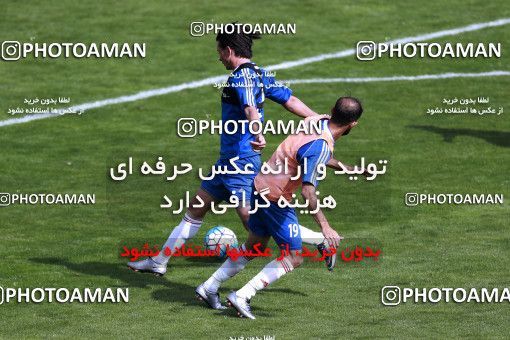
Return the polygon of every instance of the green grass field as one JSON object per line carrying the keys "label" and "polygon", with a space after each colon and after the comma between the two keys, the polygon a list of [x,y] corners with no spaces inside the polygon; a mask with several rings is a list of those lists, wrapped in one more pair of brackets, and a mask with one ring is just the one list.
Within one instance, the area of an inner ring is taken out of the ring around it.
{"label": "green grass field", "polygon": [[[220,119],[220,93],[211,85],[128,103],[92,109],[79,116],[66,116],[0,127],[0,193],[96,193],[95,206],[19,205],[0,207],[0,287],[130,287],[130,299],[128,304],[5,304],[0,306],[0,338],[199,338],[222,339],[271,335],[278,339],[353,338],[507,338],[510,331],[509,304],[408,303],[389,308],[381,303],[381,287],[388,285],[423,288],[438,287],[510,287],[509,171],[510,163],[509,76],[496,77],[360,83],[293,84],[293,93],[318,112],[327,112],[340,95],[353,95],[363,100],[365,111],[357,127],[336,145],[335,158],[354,164],[363,156],[371,160],[389,159],[388,172],[373,182],[353,181],[330,172],[319,188],[322,194],[332,194],[338,202],[337,208],[326,213],[333,226],[347,239],[371,239],[381,246],[382,256],[378,263],[341,264],[331,274],[320,263],[299,268],[256,296],[252,303],[256,321],[236,318],[233,312],[219,312],[204,308],[194,297],[194,288],[211,274],[221,262],[172,259],[167,275],[161,278],[130,272],[119,255],[121,245],[161,244],[181,218],[159,208],[162,195],[180,198],[186,190],[196,191],[201,181],[190,174],[170,184],[160,177],[134,177],[118,184],[109,179],[108,168],[131,156],[152,162],[161,154],[170,165],[189,161],[195,166],[210,167],[219,155],[219,136],[203,135],[192,140],[177,137],[176,121],[181,117]],[[6,110],[22,104],[24,98],[70,96],[72,105],[188,82],[227,73],[218,59],[213,35],[193,39],[189,34],[189,22],[296,22],[296,36],[269,36],[255,42],[253,60],[263,66],[349,49],[360,40],[385,41],[510,17],[510,8],[506,1],[339,1],[259,2],[159,1],[99,1],[95,4],[73,0],[36,2],[4,0],[0,16],[0,40],[44,42],[146,42],[148,47],[146,59],[28,59],[15,62],[0,62],[0,121],[11,119]],[[433,40],[437,42],[500,42],[503,46],[502,59],[387,59],[363,63],[350,56],[277,71],[277,79],[345,77],[372,77],[509,70],[510,36],[508,24]],[[502,193],[506,199],[503,205],[423,205],[409,208],[403,203],[406,192],[435,193]],[[443,98],[469,98],[489,96],[491,107],[505,107],[503,115],[426,115],[428,107],[440,106]],[[198,244],[209,227],[221,224],[233,229],[242,241],[246,235],[234,210],[222,216],[209,215],[194,242]],[[245,284],[267,261],[259,258],[223,287],[222,295]],[[267,119],[298,119],[273,102],[266,106]],[[267,159],[284,136],[266,136],[268,144],[262,158]],[[318,230],[309,215],[299,222]]]}

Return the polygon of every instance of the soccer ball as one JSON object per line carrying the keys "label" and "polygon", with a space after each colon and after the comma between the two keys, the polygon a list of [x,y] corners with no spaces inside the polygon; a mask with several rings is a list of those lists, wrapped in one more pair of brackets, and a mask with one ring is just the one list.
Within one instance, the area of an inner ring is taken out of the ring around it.
{"label": "soccer ball", "polygon": [[227,245],[231,247],[229,248],[234,248],[238,246],[238,242],[235,233],[231,230],[223,226],[219,225],[210,229],[206,234],[204,238],[204,245],[206,249],[212,250],[216,250],[219,245],[220,252],[219,257],[224,258],[226,257]]}

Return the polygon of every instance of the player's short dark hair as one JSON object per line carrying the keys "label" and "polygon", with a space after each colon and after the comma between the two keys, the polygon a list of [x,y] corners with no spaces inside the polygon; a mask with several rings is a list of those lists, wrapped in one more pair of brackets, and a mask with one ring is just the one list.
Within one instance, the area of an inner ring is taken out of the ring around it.
{"label": "player's short dark hair", "polygon": [[[260,39],[260,34],[246,34],[242,32],[238,32],[235,29],[233,33],[217,33],[216,39],[221,49],[225,49],[226,47],[230,47],[234,52],[237,57],[248,58],[252,58],[252,45],[254,39]],[[232,23],[239,25],[237,22]]]}
{"label": "player's short dark hair", "polygon": [[362,114],[363,110],[361,102],[357,98],[351,97],[340,97],[336,102],[332,110],[331,121],[336,124],[341,125],[346,125],[358,120]]}

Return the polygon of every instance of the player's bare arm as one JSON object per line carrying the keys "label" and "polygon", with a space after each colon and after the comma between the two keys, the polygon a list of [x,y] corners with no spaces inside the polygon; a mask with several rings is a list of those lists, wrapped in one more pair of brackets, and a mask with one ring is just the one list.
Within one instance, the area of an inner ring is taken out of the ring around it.
{"label": "player's bare arm", "polygon": [[298,98],[294,96],[291,96],[288,101],[283,104],[284,107],[290,112],[300,117],[305,118],[311,116],[317,115],[317,113],[311,109]]}
{"label": "player's bare arm", "polygon": [[[256,121],[260,119],[260,116],[256,107],[250,106],[246,106],[244,110],[245,113],[248,120],[249,121]],[[255,136],[256,140],[251,142],[250,142],[252,146],[255,151],[259,151],[263,149],[266,145],[266,142],[264,137],[262,133],[259,133],[259,134]]]}
{"label": "player's bare arm", "polygon": [[[338,247],[340,242],[343,238],[333,229],[331,227],[323,212],[319,209],[316,214],[312,214],[314,219],[320,227],[324,236],[329,243],[335,247]],[[316,188],[311,184],[307,183],[303,183],[302,190],[302,195],[304,199],[308,200],[309,204],[308,206],[309,210],[314,211],[317,209],[317,201]]]}

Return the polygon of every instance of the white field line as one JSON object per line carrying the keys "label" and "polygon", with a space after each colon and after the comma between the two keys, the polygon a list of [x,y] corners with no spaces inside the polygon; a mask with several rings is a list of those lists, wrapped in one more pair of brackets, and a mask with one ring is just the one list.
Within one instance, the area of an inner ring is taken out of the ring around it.
{"label": "white field line", "polygon": [[285,80],[281,82],[293,84],[302,84],[325,83],[356,83],[377,82],[400,81],[413,81],[435,79],[461,78],[480,77],[510,76],[510,71],[489,71],[491,72],[469,73],[452,73],[430,74],[411,76],[401,76],[379,77],[349,78],[323,78],[301,79]]}
{"label": "white field line", "polygon": [[[222,81],[227,77],[224,75],[220,75],[199,80],[162,88],[143,91],[134,94],[85,103],[77,105],[61,110],[80,111],[84,111],[109,105],[117,104],[136,101],[167,94],[214,84]],[[501,26],[510,24],[510,18],[503,18],[493,21],[473,24],[466,26],[414,36],[406,37],[389,41],[385,43],[405,43],[423,41],[441,37],[457,35],[462,33],[480,30],[485,28]],[[283,62],[279,64],[267,66],[265,69],[270,71],[286,69],[322,61],[329,59],[341,58],[354,55],[356,49],[348,49],[333,53],[323,54],[312,57],[291,61]],[[29,122],[31,121],[60,116],[58,112],[54,113],[28,115],[20,118],[8,119],[0,122],[0,127]]]}

